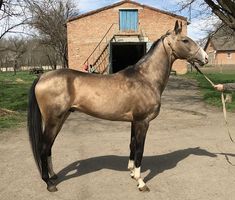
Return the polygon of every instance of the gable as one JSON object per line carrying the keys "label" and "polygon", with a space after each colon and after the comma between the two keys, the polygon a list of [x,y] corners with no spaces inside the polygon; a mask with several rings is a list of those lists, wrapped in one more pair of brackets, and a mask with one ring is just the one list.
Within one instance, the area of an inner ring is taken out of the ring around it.
{"label": "gable", "polygon": [[212,38],[211,41],[212,42],[214,46],[217,51],[230,51],[235,50],[235,40],[233,39],[231,39],[226,36],[222,36],[220,37]]}
{"label": "gable", "polygon": [[210,52],[215,51],[216,50],[212,42],[211,43],[211,39],[208,39],[207,43],[206,44],[204,49],[207,53]]}
{"label": "gable", "polygon": [[221,26],[220,28],[215,31],[215,32],[210,35],[206,44],[205,49],[206,50],[207,50],[211,47],[213,47],[214,50],[221,51],[234,51],[235,49],[235,38],[234,34],[232,30],[225,26]]}
{"label": "gable", "polygon": [[71,17],[68,21],[69,22],[83,18],[89,16],[100,13],[101,12],[106,10],[110,10],[116,7],[123,6],[123,8],[129,8],[131,9],[133,5],[135,9],[148,9],[153,11],[156,12],[164,14],[177,18],[181,20],[187,21],[187,18],[186,18],[182,16],[178,15],[165,11],[159,9],[146,5],[142,4],[132,1],[128,0],[124,0],[124,1],[119,2],[111,5],[100,8],[96,10],[91,11],[83,14]]}

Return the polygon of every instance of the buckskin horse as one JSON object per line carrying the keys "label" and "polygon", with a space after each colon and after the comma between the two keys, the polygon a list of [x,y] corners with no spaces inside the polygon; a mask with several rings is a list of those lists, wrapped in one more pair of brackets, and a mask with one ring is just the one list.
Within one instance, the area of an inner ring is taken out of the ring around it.
{"label": "buckskin horse", "polygon": [[47,185],[48,191],[52,192],[57,191],[54,181],[57,177],[52,168],[51,149],[56,137],[65,121],[72,111],[76,110],[98,118],[117,121],[126,121],[131,122],[131,129],[130,152],[128,167],[131,173],[131,177],[135,179],[138,183],[138,187],[140,191],[148,191],[149,189],[141,177],[141,163],[143,155],[146,134],[149,126],[149,122],[157,117],[160,111],[162,93],[168,81],[173,62],[177,59],[185,59],[191,63],[197,63],[204,66],[208,61],[208,56],[204,50],[191,39],[182,33],[182,23],[176,21],[175,26],[173,31],[169,31],[154,43],[148,53],[134,65],[126,68],[114,74],[106,75],[84,73],[70,69],[61,69],[45,73],[35,80],[31,88],[29,96],[28,119],[28,127],[29,137],[34,157],[41,176]]}

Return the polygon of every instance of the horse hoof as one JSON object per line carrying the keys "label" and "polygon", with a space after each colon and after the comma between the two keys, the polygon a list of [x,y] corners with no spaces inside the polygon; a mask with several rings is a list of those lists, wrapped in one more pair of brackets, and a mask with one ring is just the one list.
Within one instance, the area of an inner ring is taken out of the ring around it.
{"label": "horse hoof", "polygon": [[136,179],[134,177],[134,173],[132,172],[131,171],[130,176],[132,179]]}
{"label": "horse hoof", "polygon": [[142,187],[137,188],[140,190],[138,191],[145,192],[150,192],[150,190],[147,185],[145,185]]}
{"label": "horse hoof", "polygon": [[58,177],[56,174],[54,175],[49,179],[53,180],[56,180]]}
{"label": "horse hoof", "polygon": [[50,192],[55,192],[59,190],[55,187],[57,186],[51,185],[47,187],[47,190]]}

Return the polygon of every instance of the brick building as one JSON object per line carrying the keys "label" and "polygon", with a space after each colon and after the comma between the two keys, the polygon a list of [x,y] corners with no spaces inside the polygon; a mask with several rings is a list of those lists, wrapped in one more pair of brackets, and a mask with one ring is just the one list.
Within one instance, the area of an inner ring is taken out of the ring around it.
{"label": "brick building", "polygon": [[209,65],[216,66],[221,66],[230,65],[235,67],[235,37],[227,28],[223,28],[223,27],[218,30],[210,37],[208,39],[204,49],[207,53],[209,57]]}
{"label": "brick building", "polygon": [[[69,64],[70,68],[82,71],[86,70],[101,73],[114,73],[128,66],[136,63],[150,48],[153,42],[168,31],[173,29],[176,20],[182,21],[183,25],[183,32],[187,34],[187,18],[180,16],[145,5],[140,4],[133,1],[125,0],[72,18],[67,22],[68,46],[68,50]],[[178,60],[174,63],[173,68],[177,73],[182,74],[187,71],[187,66],[185,61]]]}

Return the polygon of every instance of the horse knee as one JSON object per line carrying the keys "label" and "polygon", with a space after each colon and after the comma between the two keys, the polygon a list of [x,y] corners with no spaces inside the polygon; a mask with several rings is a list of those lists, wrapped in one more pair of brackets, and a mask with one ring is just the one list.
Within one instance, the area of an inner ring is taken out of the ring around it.
{"label": "horse knee", "polygon": [[135,140],[136,139],[132,138],[129,146],[130,150],[133,151],[135,150]]}

